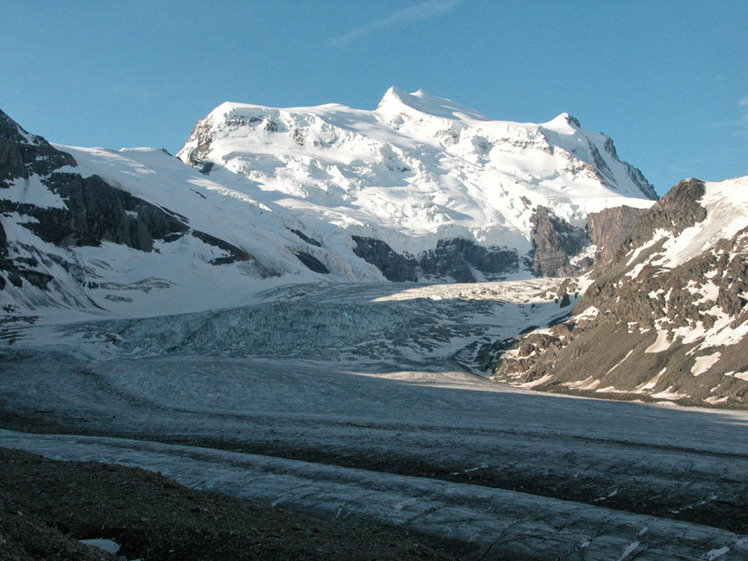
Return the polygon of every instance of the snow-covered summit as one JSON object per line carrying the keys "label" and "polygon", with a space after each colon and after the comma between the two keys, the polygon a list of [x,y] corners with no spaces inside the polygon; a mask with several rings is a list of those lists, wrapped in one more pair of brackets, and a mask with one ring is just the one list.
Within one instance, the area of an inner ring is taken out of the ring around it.
{"label": "snow-covered summit", "polygon": [[375,110],[361,110],[333,104],[314,107],[276,108],[225,102],[200,121],[177,157],[205,171],[222,167],[250,179],[263,191],[273,192],[277,203],[294,211],[300,219],[321,231],[331,225],[347,234],[379,239],[396,251],[414,254],[434,248],[440,239],[463,238],[483,245],[512,248],[522,255],[532,250],[533,215],[539,207],[548,207],[554,215],[577,227],[584,227],[586,215],[613,206],[649,207],[657,195],[639,171],[618,159],[612,141],[603,134],[583,131],[573,117],[563,114],[548,123],[540,124],[492,120],[476,111],[420,91],[409,93],[390,87]]}
{"label": "snow-covered summit", "polygon": [[420,89],[411,94],[393,86],[387,90],[377,106],[377,113],[384,116],[398,113],[403,114],[419,112],[425,115],[463,121],[471,120],[478,121],[489,121],[490,118],[470,108],[455,103],[450,100],[433,96]]}

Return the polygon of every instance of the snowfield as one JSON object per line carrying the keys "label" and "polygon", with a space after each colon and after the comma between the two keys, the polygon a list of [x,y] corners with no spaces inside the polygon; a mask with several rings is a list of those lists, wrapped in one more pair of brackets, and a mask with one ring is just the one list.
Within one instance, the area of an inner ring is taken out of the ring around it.
{"label": "snowfield", "polygon": [[350,235],[373,237],[387,242],[396,252],[414,254],[434,248],[438,239],[461,237],[486,245],[512,247],[524,254],[532,249],[531,219],[535,206],[545,206],[575,226],[584,226],[586,214],[615,206],[650,207],[657,195],[638,170],[619,160],[611,140],[602,134],[582,130],[574,118],[565,113],[544,124],[498,121],[448,100],[419,91],[410,94],[392,86],[373,111],[331,104],[314,107],[276,108],[229,102],[221,104],[195,126],[193,133],[177,156],[184,161],[211,174],[228,170],[250,182],[281,206],[290,210],[334,247],[348,244]]}

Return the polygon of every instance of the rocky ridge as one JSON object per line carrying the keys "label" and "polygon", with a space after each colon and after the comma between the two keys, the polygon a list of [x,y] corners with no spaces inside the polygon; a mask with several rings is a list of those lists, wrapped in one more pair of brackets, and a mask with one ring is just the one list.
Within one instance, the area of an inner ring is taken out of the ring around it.
{"label": "rocky ridge", "polygon": [[[189,212],[177,212],[188,197],[209,203],[208,198],[191,187],[189,180],[170,177],[168,172],[159,173],[110,150],[59,149],[42,138],[28,133],[4,113],[0,112],[0,299],[5,313],[12,314],[55,308],[104,311],[117,306],[124,308],[142,296],[168,291],[185,279],[184,271],[222,269],[238,280],[270,278],[305,269],[326,274],[330,272],[314,254],[314,247],[280,224],[249,226],[263,229],[276,240],[270,259],[259,258],[251,253],[255,248],[231,238],[229,230],[214,227],[218,219],[206,220]],[[180,167],[185,167],[164,151],[135,151],[134,155],[157,160],[157,168],[172,162]],[[91,153],[135,169],[91,169]],[[133,171],[155,177],[154,182],[162,187],[163,194],[146,192]],[[178,196],[175,200],[164,186],[174,183]],[[206,229],[194,227],[196,217]]]}
{"label": "rocky ridge", "polygon": [[531,388],[612,398],[669,401],[687,404],[745,407],[748,402],[748,354],[742,340],[748,332],[748,204],[745,199],[748,177],[709,185],[693,178],[677,184],[663,199],[640,217],[611,260],[598,266],[588,277],[592,281],[568,320],[551,327],[524,334],[504,349],[495,369],[496,380]]}

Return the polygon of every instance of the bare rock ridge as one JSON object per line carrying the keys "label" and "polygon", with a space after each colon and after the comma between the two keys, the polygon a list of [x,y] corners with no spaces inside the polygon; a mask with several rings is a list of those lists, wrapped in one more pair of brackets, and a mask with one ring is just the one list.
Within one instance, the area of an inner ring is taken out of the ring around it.
{"label": "bare rock ridge", "polygon": [[[748,330],[748,230],[745,226],[745,203],[731,200],[745,191],[746,178],[714,184],[692,179],[679,183],[653,207],[642,214],[610,261],[604,262],[591,273],[594,281],[574,308],[571,318],[550,328],[524,334],[507,348],[495,368],[496,380],[546,390],[627,399],[667,400],[687,404],[745,407],[748,401],[748,348],[740,342]],[[599,216],[595,216],[591,230],[600,240],[614,240],[621,235],[616,231],[602,233]],[[630,221],[629,211],[606,211],[620,213],[621,224]],[[610,242],[603,241],[603,251],[610,248]],[[726,227],[738,231],[721,234]]]}
{"label": "bare rock ridge", "polygon": [[378,268],[386,279],[394,282],[415,281],[426,279],[450,279],[456,282],[467,283],[479,280],[497,280],[517,271],[519,266],[519,258],[516,251],[508,248],[492,247],[484,247],[470,240],[462,238],[455,238],[439,240],[435,249],[425,251],[416,256],[398,254],[391,247],[381,240],[365,237],[351,236],[356,245],[353,250],[355,254]]}

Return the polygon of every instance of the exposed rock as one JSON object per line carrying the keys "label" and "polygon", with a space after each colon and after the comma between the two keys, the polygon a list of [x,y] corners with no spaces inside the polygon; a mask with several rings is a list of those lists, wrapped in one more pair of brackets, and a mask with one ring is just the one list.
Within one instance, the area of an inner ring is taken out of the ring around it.
{"label": "exposed rock", "polygon": [[180,157],[187,163],[193,166],[201,168],[206,174],[210,172],[213,166],[211,162],[205,160],[210,149],[210,145],[214,138],[212,131],[213,122],[206,119],[197,122],[190,136],[190,138],[195,140],[195,146],[186,153],[181,154]]}
{"label": "exposed rock", "polygon": [[629,237],[621,246],[618,252],[618,260],[634,247],[638,247],[650,239],[656,230],[661,229],[669,231],[674,236],[680,234],[684,229],[704,220],[706,216],[706,210],[698,202],[705,192],[704,182],[697,179],[688,179],[678,183],[655,205],[644,214],[632,230]]}
{"label": "exposed rock", "polygon": [[587,229],[591,242],[598,247],[595,256],[595,264],[610,260],[622,243],[629,235],[634,226],[646,211],[642,209],[624,206],[605,209],[596,213],[588,213],[587,218]]}
{"label": "exposed rock", "polygon": [[666,243],[689,227],[700,225],[707,217],[707,209],[699,203],[705,192],[704,182],[687,179],[676,186],[638,221],[610,261],[599,264],[592,274],[595,280],[575,307],[571,318],[549,330],[520,336],[507,348],[495,369],[496,379],[511,383],[546,390],[587,394],[603,397],[676,401],[685,404],[716,405],[748,407],[748,348],[740,343],[748,321],[748,227],[739,231],[731,238],[713,241],[710,248],[697,241],[692,258],[664,267]]}
{"label": "exposed rock", "polygon": [[307,243],[314,246],[318,247],[322,247],[322,244],[317,240],[308,236],[301,231],[297,229],[290,228],[289,230],[301,239]]}
{"label": "exposed rock", "polygon": [[450,277],[459,282],[474,282],[481,279],[476,278],[476,272],[489,279],[495,279],[502,275],[517,271],[519,262],[516,251],[504,248],[482,246],[470,240],[459,238],[453,238],[438,241],[435,249],[426,251],[418,256],[418,266],[423,276],[433,276],[439,278]]}
{"label": "exposed rock", "polygon": [[[0,190],[0,212],[17,214],[29,218],[19,223],[43,240],[59,247],[100,246],[104,241],[123,245],[148,253],[154,251],[154,241],[172,242],[187,234],[219,249],[227,254],[211,261],[214,266],[252,259],[245,250],[209,234],[191,230],[186,218],[164,208],[154,205],[108,183],[98,176],[84,177],[73,170],[78,165],[72,156],[53,147],[43,138],[29,134],[0,110],[0,188],[8,188],[17,181],[28,181],[33,177],[63,201],[65,206],[39,206],[10,199]],[[46,289],[54,278],[33,255],[42,256],[37,249],[16,247],[12,256],[6,231],[0,223],[0,271],[6,272],[6,277],[0,276],[0,290],[5,288],[7,279],[15,286],[23,286],[24,280],[41,289]],[[75,268],[75,263],[59,262],[59,257],[50,255],[41,260],[57,262],[66,269]],[[63,167],[74,168],[62,171]]]}
{"label": "exposed rock", "polygon": [[229,255],[211,260],[211,263],[215,265],[229,264],[238,261],[247,261],[252,258],[246,251],[226,241],[201,231],[193,230],[192,235],[207,244],[218,248],[227,253]]}
{"label": "exposed rock", "polygon": [[516,251],[510,249],[490,246],[486,247],[467,239],[455,238],[439,240],[435,248],[423,252],[416,256],[398,254],[386,243],[377,239],[352,236],[357,245],[354,249],[355,254],[378,268],[387,279],[395,282],[414,281],[421,279],[451,279],[457,282],[475,282],[482,279],[497,280],[508,274],[518,271],[519,259]]}
{"label": "exposed rock", "polygon": [[591,243],[584,229],[572,226],[564,220],[554,215],[547,207],[537,206],[531,219],[533,227],[533,246],[531,267],[536,276],[562,276],[576,271],[569,260],[577,255],[582,249]]}
{"label": "exposed rock", "polygon": [[295,252],[296,257],[306,266],[312,271],[323,274],[330,274],[330,271],[324,263],[311,254],[303,251]]}
{"label": "exposed rock", "polygon": [[7,114],[0,110],[0,188],[7,187],[17,178],[27,178],[32,175],[47,176],[53,171],[65,166],[77,166],[74,158],[68,154],[57,150],[41,137],[29,134],[10,118]]}
{"label": "exposed rock", "polygon": [[379,269],[386,279],[394,282],[417,281],[416,264],[412,256],[404,256],[397,253],[387,244],[380,240],[372,238],[356,236],[351,236],[356,245],[352,250],[356,255]]}
{"label": "exposed rock", "polygon": [[154,239],[165,239],[170,236],[185,234],[190,228],[173,214],[109,185],[96,175],[85,179],[78,174],[55,172],[43,181],[51,191],[63,196],[67,208],[45,208],[27,204],[19,204],[8,201],[0,201],[0,207],[3,212],[16,212],[36,218],[38,222],[32,222],[24,225],[42,239],[60,246],[97,246],[106,241],[125,245],[143,251],[152,251]]}

